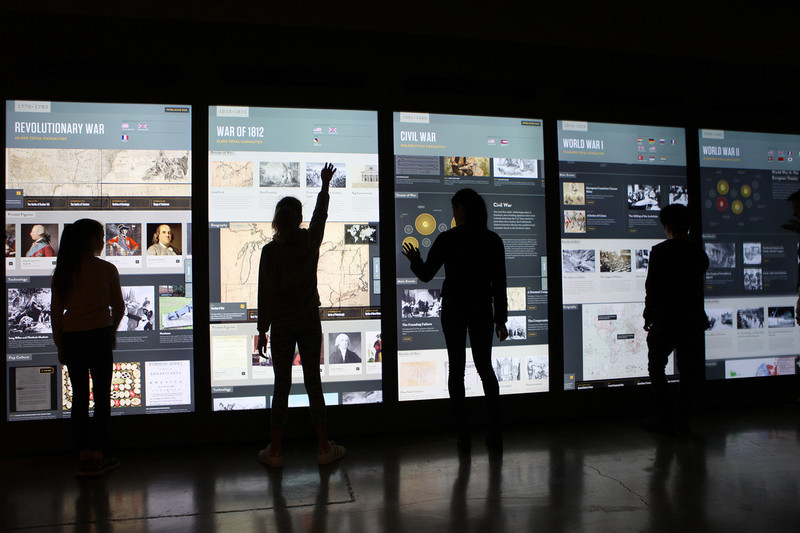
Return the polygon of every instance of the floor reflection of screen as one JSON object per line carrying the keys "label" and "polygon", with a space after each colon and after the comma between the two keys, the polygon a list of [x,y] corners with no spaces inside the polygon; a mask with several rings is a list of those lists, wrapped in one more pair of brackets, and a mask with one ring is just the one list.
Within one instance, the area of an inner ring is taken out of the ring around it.
{"label": "floor reflection of screen", "polygon": [[191,269],[192,199],[191,106],[30,101],[6,101],[6,237],[7,337],[6,341],[8,389],[17,391],[8,408],[8,420],[60,418],[71,414],[71,386],[66,370],[60,371],[52,336],[50,279],[65,226],[81,218],[93,218],[104,227],[102,258],[115,265],[120,274],[126,312],[118,328],[111,398],[113,415],[171,413],[193,411],[193,297]]}

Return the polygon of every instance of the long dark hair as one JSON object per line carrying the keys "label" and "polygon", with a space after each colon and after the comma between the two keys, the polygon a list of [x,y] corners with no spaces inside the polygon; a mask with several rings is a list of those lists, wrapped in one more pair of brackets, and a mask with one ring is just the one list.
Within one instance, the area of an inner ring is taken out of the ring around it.
{"label": "long dark hair", "polygon": [[484,199],[475,191],[469,188],[465,188],[456,192],[451,200],[452,205],[464,207],[466,211],[465,213],[466,223],[474,226],[483,227],[487,227],[488,219],[488,215],[486,205]]}
{"label": "long dark hair", "polygon": [[275,213],[272,223],[274,234],[273,239],[280,244],[288,241],[291,237],[298,229],[302,220],[302,203],[295,197],[288,196],[281,199],[276,206]]}
{"label": "long dark hair", "polygon": [[56,266],[53,276],[53,287],[60,295],[65,295],[71,290],[75,283],[86,251],[92,247],[91,237],[99,236],[103,240],[104,230],[102,223],[92,219],[80,219],[73,223],[65,226],[62,235],[58,252]]}

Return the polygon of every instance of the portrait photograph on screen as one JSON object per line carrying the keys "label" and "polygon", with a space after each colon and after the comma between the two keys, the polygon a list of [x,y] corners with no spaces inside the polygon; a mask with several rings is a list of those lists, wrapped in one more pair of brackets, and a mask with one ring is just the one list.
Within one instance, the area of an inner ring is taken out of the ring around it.
{"label": "portrait photograph on screen", "polygon": [[[396,112],[393,116],[394,150],[395,241],[397,277],[398,392],[400,401],[448,398],[448,360],[441,318],[444,268],[425,284],[411,272],[408,259],[400,253],[404,244],[414,245],[425,259],[436,239],[456,225],[451,203],[452,196],[460,189],[471,188],[484,198],[488,212],[488,229],[498,234],[504,243],[509,316],[506,325],[510,337],[501,343],[494,337],[492,352],[492,367],[498,379],[501,395],[549,391],[550,372],[548,344],[546,244],[543,137],[541,120],[529,119]],[[471,396],[483,395],[483,388],[468,349],[465,377],[466,395]]]}
{"label": "portrait photograph on screen", "polygon": [[[649,383],[646,335],[643,317],[646,280],[650,248],[666,238],[658,217],[663,207],[675,203],[688,204],[684,130],[676,128],[569,121],[558,121],[558,132],[560,209],[563,221],[561,233],[563,314],[564,326],[564,389],[569,390]],[[671,356],[666,374],[675,374]]]}
{"label": "portrait photograph on screen", "polygon": [[[193,412],[195,408],[193,384],[193,326],[184,320],[180,331],[166,326],[160,318],[166,312],[158,287],[182,286],[184,306],[192,307],[191,254],[172,243],[190,241],[192,200],[191,105],[175,105],[18,101],[6,101],[6,250],[7,334],[6,339],[7,391],[20,397],[8,403],[8,420],[52,419],[71,416],[71,384],[66,367],[59,365],[51,327],[51,278],[64,228],[81,218],[97,219],[103,228],[103,245],[100,258],[114,265],[120,274],[125,312],[117,331],[111,401],[113,415]],[[170,248],[172,255],[158,254],[151,250],[154,224],[162,226],[161,248]]]}
{"label": "portrait photograph on screen", "polygon": [[[215,411],[265,409],[271,405],[275,380],[269,344],[263,356],[257,348],[258,289],[261,249],[273,239],[272,220],[277,202],[288,195],[301,201],[303,208],[302,228],[307,228],[322,184],[321,173],[326,161],[337,168],[330,185],[330,200],[317,272],[323,338],[320,356],[321,375],[327,405],[382,402],[382,373],[380,285],[377,112],[369,111],[213,106],[209,107],[209,202],[211,393]],[[308,405],[298,351],[294,358],[291,406]]]}
{"label": "portrait photograph on screen", "polygon": [[702,129],[698,131],[700,165],[701,217],[703,243],[710,260],[705,286],[705,307],[713,326],[705,334],[706,379],[735,379],[796,374],[800,342],[800,329],[794,319],[794,311],[798,298],[798,248],[800,224],[795,217],[793,194],[800,200],[800,163],[797,158],[800,136],[720,130]]}

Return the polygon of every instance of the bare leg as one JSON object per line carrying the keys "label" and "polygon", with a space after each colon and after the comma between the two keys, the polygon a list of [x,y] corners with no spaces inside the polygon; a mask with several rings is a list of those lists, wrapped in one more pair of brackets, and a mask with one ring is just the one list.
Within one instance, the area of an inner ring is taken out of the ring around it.
{"label": "bare leg", "polygon": [[278,429],[276,428],[271,428],[271,437],[270,448],[272,455],[281,455],[282,447],[283,428]]}

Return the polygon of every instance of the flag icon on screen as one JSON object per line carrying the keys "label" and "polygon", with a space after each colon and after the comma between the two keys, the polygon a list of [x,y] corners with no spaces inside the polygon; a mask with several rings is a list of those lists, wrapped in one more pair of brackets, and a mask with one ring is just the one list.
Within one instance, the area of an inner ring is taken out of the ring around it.
{"label": "flag icon on screen", "polygon": [[500,144],[502,145],[506,145],[508,144],[508,140],[506,139],[501,139]]}
{"label": "flag icon on screen", "polygon": [[768,156],[768,161],[773,161],[773,156]]}
{"label": "flag icon on screen", "polygon": [[655,161],[655,156],[651,155],[650,157],[649,155],[649,160],[651,161]]}
{"label": "flag icon on screen", "polygon": [[637,147],[638,151],[645,151],[645,147],[642,145],[641,145]]}
{"label": "flag icon on screen", "polygon": [[665,161],[667,160],[666,156],[661,156],[660,159],[661,161]]}
{"label": "flag icon on screen", "polygon": [[316,133],[322,133],[323,130],[322,127],[314,127],[313,132]]}
{"label": "flag icon on screen", "polygon": [[495,145],[496,143],[496,139],[492,138],[491,138],[487,140],[487,144],[490,145]]}
{"label": "flag icon on screen", "polygon": [[644,160],[644,156],[642,155],[638,155],[638,160],[642,161]]}
{"label": "flag icon on screen", "polygon": [[122,134],[121,137],[121,139],[123,142],[127,142],[129,139],[129,135],[125,134]]}
{"label": "flag icon on screen", "polygon": [[654,144],[655,143],[655,139],[651,138],[647,141],[651,144]]}
{"label": "flag icon on screen", "polygon": [[146,123],[138,123],[138,130],[141,131],[147,131],[148,129],[148,124]]}
{"label": "flag icon on screen", "polygon": [[659,143],[661,144],[665,144],[666,140],[662,138],[660,140],[659,138]]}
{"label": "flag icon on screen", "polygon": [[671,145],[675,145],[677,144],[677,140],[675,139],[671,139],[671,142],[670,140]]}
{"label": "flag icon on screen", "polygon": [[329,127],[328,129],[328,133],[331,134],[336,134],[337,132],[337,127]]}
{"label": "flag icon on screen", "polygon": [[319,140],[318,138],[314,138],[313,140],[314,144],[319,144]]}
{"label": "flag icon on screen", "polygon": [[782,162],[783,160],[784,162],[784,157],[780,156],[778,157],[778,161]]}
{"label": "flag icon on screen", "polygon": [[642,137],[638,137],[637,140],[638,143],[642,143],[643,142],[643,138]]}
{"label": "flag icon on screen", "polygon": [[129,123],[122,123],[120,128],[124,130],[129,129]]}
{"label": "flag icon on screen", "polygon": [[772,155],[774,154],[774,150],[770,149],[769,151],[768,149],[768,155]]}

